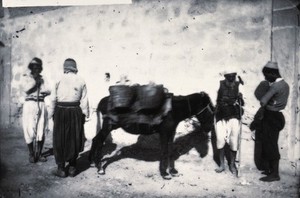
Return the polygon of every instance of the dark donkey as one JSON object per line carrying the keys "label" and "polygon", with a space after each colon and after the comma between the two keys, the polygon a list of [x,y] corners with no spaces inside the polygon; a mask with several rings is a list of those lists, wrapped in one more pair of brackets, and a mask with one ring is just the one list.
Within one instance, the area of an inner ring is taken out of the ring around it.
{"label": "dark donkey", "polygon": [[[214,113],[214,107],[209,96],[204,92],[183,96],[172,96],[172,103],[171,101],[172,108],[164,118],[162,122],[158,125],[153,126],[136,124],[126,125],[122,125],[111,122],[111,121],[107,114],[108,97],[103,98],[99,103],[97,111],[100,111],[103,116],[103,123],[102,128],[94,138],[90,152],[90,159],[94,161],[99,174],[105,174],[105,171],[101,162],[102,158],[102,150],[103,144],[106,138],[111,131],[120,128],[124,129],[127,132],[133,134],[142,134],[144,135],[156,133],[160,133],[161,151],[161,156],[159,168],[161,176],[165,179],[171,179],[170,175],[175,176],[179,173],[175,168],[175,159],[172,155],[172,149],[176,128],[179,123],[180,122],[188,118],[195,116],[199,121],[204,132],[209,132],[213,127]],[[169,172],[167,172],[168,166],[169,168]]]}

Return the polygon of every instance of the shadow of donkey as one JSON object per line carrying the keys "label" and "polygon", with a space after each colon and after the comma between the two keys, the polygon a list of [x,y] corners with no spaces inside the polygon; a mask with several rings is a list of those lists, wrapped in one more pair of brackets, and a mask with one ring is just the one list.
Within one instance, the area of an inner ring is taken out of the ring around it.
{"label": "shadow of donkey", "polygon": [[[103,168],[105,169],[111,164],[122,159],[129,158],[146,161],[159,161],[161,156],[160,141],[158,133],[151,135],[140,135],[136,143],[129,146],[126,146],[122,148],[117,152],[113,155],[108,157],[103,158],[102,161],[104,163]],[[204,158],[208,153],[210,138],[209,134],[202,131],[201,128],[196,128],[191,132],[175,139],[173,146],[172,153],[173,158],[176,160],[181,156],[187,154],[191,149],[195,148],[201,158]],[[112,148],[112,147],[116,148],[116,145],[112,143],[113,144],[104,144],[103,151],[107,150],[107,148]]]}

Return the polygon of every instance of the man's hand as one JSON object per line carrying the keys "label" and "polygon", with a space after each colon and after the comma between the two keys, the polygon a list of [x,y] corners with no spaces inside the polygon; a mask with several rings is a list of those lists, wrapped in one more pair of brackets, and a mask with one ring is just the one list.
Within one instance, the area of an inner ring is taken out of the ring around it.
{"label": "man's hand", "polygon": [[41,94],[45,97],[51,94],[51,92],[49,91],[42,91]]}
{"label": "man's hand", "polygon": [[85,118],[85,122],[87,122],[91,120],[89,116],[86,116]]}
{"label": "man's hand", "polygon": [[43,85],[44,81],[41,77],[39,77],[35,79],[36,81],[36,86],[39,87],[41,86],[42,83]]}
{"label": "man's hand", "polygon": [[87,117],[84,113],[82,116],[82,119],[83,123],[88,122],[90,119],[88,115]]}

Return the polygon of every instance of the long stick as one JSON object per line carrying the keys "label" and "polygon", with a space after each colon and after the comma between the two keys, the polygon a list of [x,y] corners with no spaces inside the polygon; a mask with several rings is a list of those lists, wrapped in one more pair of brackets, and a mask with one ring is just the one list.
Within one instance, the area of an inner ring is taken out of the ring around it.
{"label": "long stick", "polygon": [[38,109],[37,118],[35,131],[34,146],[34,154],[35,158],[39,157],[37,156],[38,152],[37,143],[38,127],[39,121],[41,114],[41,109],[39,103],[39,97],[40,91],[40,87],[38,87],[37,90],[37,103]]}
{"label": "long stick", "polygon": [[240,126],[239,141],[239,145],[238,143],[239,147],[238,149],[239,151],[239,156],[238,161],[239,159],[238,168],[238,175],[236,176],[240,177],[241,175],[241,148],[242,132],[242,112],[241,99],[239,99],[239,108],[240,120],[239,122]]}

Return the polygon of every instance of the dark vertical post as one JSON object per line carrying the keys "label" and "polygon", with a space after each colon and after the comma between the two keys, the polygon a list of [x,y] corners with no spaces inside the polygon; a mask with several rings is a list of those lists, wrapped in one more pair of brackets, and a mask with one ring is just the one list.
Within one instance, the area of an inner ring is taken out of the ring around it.
{"label": "dark vertical post", "polygon": [[270,60],[273,61],[273,16],[274,18],[273,14],[274,4],[274,0],[271,0],[271,21],[270,23],[271,27],[270,42]]}

